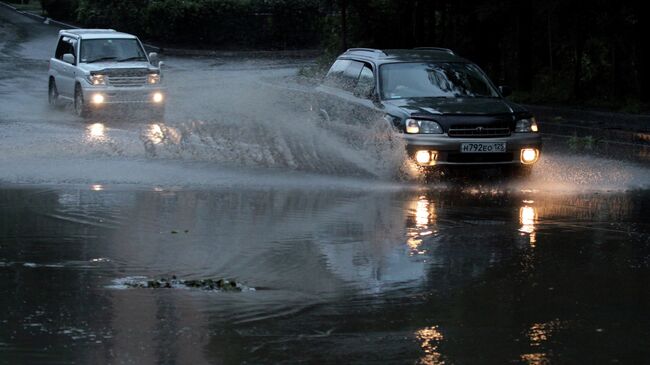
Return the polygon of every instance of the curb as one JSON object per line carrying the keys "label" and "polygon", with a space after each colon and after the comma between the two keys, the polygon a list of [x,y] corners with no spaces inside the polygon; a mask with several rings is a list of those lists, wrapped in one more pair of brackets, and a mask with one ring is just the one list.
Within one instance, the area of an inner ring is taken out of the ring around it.
{"label": "curb", "polygon": [[234,51],[212,50],[202,50],[190,49],[174,48],[160,47],[161,52],[166,55],[179,56],[213,57],[224,58],[236,58],[240,57],[255,58],[293,58],[306,59],[318,57],[323,51],[317,49],[303,50],[290,50],[268,51],[257,51],[253,50],[249,51]]}

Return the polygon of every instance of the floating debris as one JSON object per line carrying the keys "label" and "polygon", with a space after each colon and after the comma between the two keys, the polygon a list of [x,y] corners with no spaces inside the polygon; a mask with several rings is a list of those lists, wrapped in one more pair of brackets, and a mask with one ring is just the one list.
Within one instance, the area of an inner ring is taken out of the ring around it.
{"label": "floating debris", "polygon": [[252,291],[256,290],[233,280],[218,279],[179,280],[175,275],[170,278],[150,279],[143,277],[132,277],[114,280],[113,288],[142,288],[153,289],[176,288],[189,288],[213,291],[233,291],[237,292],[244,291]]}

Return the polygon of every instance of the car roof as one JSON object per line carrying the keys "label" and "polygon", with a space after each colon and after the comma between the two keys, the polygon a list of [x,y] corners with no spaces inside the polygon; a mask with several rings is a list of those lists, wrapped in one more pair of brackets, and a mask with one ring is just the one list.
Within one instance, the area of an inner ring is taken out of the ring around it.
{"label": "car roof", "polygon": [[59,32],[60,35],[70,35],[76,38],[87,39],[99,39],[114,38],[131,39],[135,39],[136,36],[126,33],[118,32],[112,29],[66,29]]}
{"label": "car roof", "polygon": [[457,55],[451,50],[446,48],[432,47],[421,47],[412,49],[389,49],[355,48],[351,48],[338,57],[344,59],[359,59],[371,62],[377,64],[405,62],[459,62],[468,63],[471,62]]}

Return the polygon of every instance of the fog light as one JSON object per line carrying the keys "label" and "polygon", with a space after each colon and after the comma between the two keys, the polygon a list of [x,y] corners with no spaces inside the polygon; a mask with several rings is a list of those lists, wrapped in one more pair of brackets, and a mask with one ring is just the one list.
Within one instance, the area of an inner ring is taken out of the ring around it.
{"label": "fog light", "polygon": [[416,162],[421,165],[434,165],[437,157],[437,151],[420,150],[416,152],[415,157]]}
{"label": "fog light", "polygon": [[154,93],[152,98],[155,103],[159,103],[163,101],[163,94],[159,92],[155,92],[157,93]]}
{"label": "fog light", "polygon": [[416,157],[416,161],[421,164],[428,164],[431,160],[431,156],[429,151],[421,150],[419,151],[417,151],[415,157]]}
{"label": "fog light", "polygon": [[531,164],[535,163],[538,159],[539,155],[539,151],[537,149],[531,148],[526,148],[521,150],[521,162],[525,164]]}
{"label": "fog light", "polygon": [[93,103],[98,104],[100,104],[104,102],[104,96],[101,94],[94,94],[92,98]]}

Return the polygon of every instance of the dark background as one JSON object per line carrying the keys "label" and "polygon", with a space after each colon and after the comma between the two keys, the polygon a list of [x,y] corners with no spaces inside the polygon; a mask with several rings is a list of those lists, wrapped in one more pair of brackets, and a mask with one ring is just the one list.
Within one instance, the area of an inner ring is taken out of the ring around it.
{"label": "dark background", "polygon": [[419,46],[436,46],[452,48],[458,53],[478,63],[496,82],[513,86],[516,91],[514,97],[519,102],[578,105],[636,113],[649,110],[650,91],[648,46],[644,36],[648,34],[648,13],[644,12],[640,1],[558,1],[513,0],[507,1],[427,0],[113,0],[41,0],[45,13],[54,18],[66,20],[88,27],[109,27],[138,34],[142,38],[172,47],[235,49],[324,49],[323,65],[346,47],[408,48]]}

